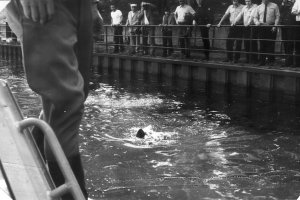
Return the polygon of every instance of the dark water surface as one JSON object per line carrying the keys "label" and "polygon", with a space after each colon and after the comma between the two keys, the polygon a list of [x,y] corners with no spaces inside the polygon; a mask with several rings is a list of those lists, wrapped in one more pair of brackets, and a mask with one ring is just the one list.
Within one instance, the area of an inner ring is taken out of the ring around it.
{"label": "dark water surface", "polygon": [[[86,172],[87,185],[91,198],[95,199],[116,200],[163,200],[168,199],[183,200],[228,199],[296,199],[300,194],[300,109],[293,101],[275,101],[272,95],[260,92],[252,92],[250,97],[248,90],[237,88],[228,90],[223,86],[200,84],[191,84],[187,82],[176,80],[163,81],[153,77],[135,76],[128,74],[103,74],[99,77],[100,87],[92,91],[86,103],[86,112],[80,129],[82,142],[81,151]],[[27,86],[22,73],[10,71],[0,67],[0,78],[8,80],[25,116],[30,117],[37,117],[40,110],[40,100]],[[147,133],[144,140],[135,137],[136,131],[142,127]],[[275,99],[283,99],[278,94]]]}

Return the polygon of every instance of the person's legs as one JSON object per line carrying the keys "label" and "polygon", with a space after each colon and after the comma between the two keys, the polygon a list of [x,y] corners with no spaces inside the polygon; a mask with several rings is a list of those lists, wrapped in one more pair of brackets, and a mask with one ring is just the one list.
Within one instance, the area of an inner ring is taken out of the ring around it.
{"label": "person's legs", "polygon": [[[17,5],[12,3],[10,9],[8,9],[8,20],[12,23],[22,42],[23,58],[27,81],[31,89],[38,93],[42,97],[43,107],[43,118],[51,127],[54,131],[69,161],[76,157],[80,157],[79,152],[79,126],[82,118],[83,110],[83,104],[88,93],[88,87],[92,45],[92,23],[90,1],[78,0],[67,0],[63,2],[58,0],[55,3],[55,14],[52,20],[43,25],[24,18],[21,21],[17,21],[23,16],[16,16],[18,13]],[[48,163],[57,163],[47,143],[45,145],[45,156]],[[79,176],[74,172],[79,184],[82,189],[84,194],[86,194],[83,174]],[[52,177],[57,176],[56,172],[50,171]],[[81,166],[80,159],[75,165]],[[55,182],[56,185],[60,185],[60,182]],[[72,168],[76,167],[71,163]],[[82,167],[78,170],[82,172]]]}
{"label": "person's legs", "polygon": [[228,61],[232,61],[233,59],[233,52],[232,52],[233,50],[234,40],[232,39],[234,35],[234,31],[232,27],[230,27],[229,30],[228,37],[226,41],[226,43],[227,57]]}
{"label": "person's legs", "polygon": [[259,33],[260,49],[260,64],[258,65],[265,65],[266,61],[266,57],[267,49],[268,42],[266,40],[267,38],[266,33],[267,35],[266,30],[267,32],[266,28],[262,27],[259,27]]}
{"label": "person's legs", "polygon": [[275,60],[275,46],[277,34],[277,31],[273,31],[270,29],[267,31],[269,32],[268,37],[269,35],[268,39],[269,39],[268,43],[270,44],[267,45],[268,49],[267,51],[269,55],[267,56],[270,63],[273,64]]}
{"label": "person's legs", "polygon": [[118,26],[117,28],[118,42],[119,46],[119,50],[122,51],[124,50],[124,46],[123,42],[124,44],[123,39],[123,27],[122,26]]}
{"label": "person's legs", "polygon": [[153,56],[155,55],[155,48],[156,50],[155,45],[155,27],[150,27],[148,31],[149,35],[149,39],[150,51],[150,55]]}
{"label": "person's legs", "polygon": [[234,29],[234,38],[236,38],[238,39],[235,39],[236,43],[235,51],[234,56],[235,54],[234,58],[234,61],[237,62],[240,58],[240,54],[242,45],[243,29],[242,27],[233,27]]}
{"label": "person's legs", "polygon": [[143,27],[142,30],[142,43],[143,49],[142,47],[143,51],[143,55],[144,54],[146,55],[149,54],[149,49],[148,45],[149,47],[148,42],[149,32],[147,28],[145,27]]}
{"label": "person's legs", "polygon": [[113,27],[114,34],[113,32],[114,36],[113,35],[114,40],[114,51],[112,52],[117,53],[119,52],[119,38],[118,33],[119,35],[118,31],[118,27]]}
{"label": "person's legs", "polygon": [[204,27],[200,27],[201,36],[202,36],[203,45],[205,50],[204,51],[205,59],[209,60],[209,51],[210,47],[209,34],[209,28]]}
{"label": "person's legs", "polygon": [[136,50],[137,41],[136,34],[134,32],[130,32],[130,52],[128,53],[133,54],[137,51]]}
{"label": "person's legs", "polygon": [[251,43],[250,38],[251,36],[250,27],[246,27],[245,26],[243,35],[244,41],[244,45],[246,54],[245,55],[247,64],[248,63],[250,62],[250,53],[249,55],[250,49],[250,41]]}
{"label": "person's legs", "polygon": [[167,31],[163,31],[162,33],[163,39],[162,37],[163,47],[163,57],[166,57],[167,55],[168,47],[167,49],[168,45],[168,36]]}
{"label": "person's legs", "polygon": [[167,42],[168,50],[167,55],[169,55],[170,56],[173,52],[173,48],[172,35],[172,31],[168,31],[167,34]]}

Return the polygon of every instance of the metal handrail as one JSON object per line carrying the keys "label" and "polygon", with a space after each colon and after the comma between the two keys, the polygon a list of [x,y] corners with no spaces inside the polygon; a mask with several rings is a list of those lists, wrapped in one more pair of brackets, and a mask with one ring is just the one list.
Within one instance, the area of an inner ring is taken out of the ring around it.
{"label": "metal handrail", "polygon": [[45,136],[46,140],[47,140],[55,158],[63,175],[65,179],[65,183],[62,185],[51,191],[49,191],[48,195],[50,200],[53,199],[58,198],[67,193],[70,192],[75,200],[85,200],[84,196],[81,190],[72,170],[67,159],[57,138],[54,132],[50,126],[45,122],[41,120],[34,118],[29,118],[21,121],[16,124],[20,132],[22,132],[27,128],[34,126],[35,126],[41,129]]}

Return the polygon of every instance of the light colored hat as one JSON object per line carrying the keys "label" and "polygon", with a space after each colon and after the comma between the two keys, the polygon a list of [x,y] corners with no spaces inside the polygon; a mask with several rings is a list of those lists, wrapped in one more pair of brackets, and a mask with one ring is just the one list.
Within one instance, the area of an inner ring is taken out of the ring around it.
{"label": "light colored hat", "polygon": [[137,4],[130,4],[131,7],[137,7]]}

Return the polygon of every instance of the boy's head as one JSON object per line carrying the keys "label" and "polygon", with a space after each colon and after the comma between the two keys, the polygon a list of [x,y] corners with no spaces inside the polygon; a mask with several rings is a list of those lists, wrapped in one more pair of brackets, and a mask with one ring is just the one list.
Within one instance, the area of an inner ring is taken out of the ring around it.
{"label": "boy's head", "polygon": [[137,12],[137,4],[130,4],[131,10],[135,12],[136,10]]}
{"label": "boy's head", "polygon": [[179,4],[181,5],[185,5],[185,0],[179,0]]}
{"label": "boy's head", "polygon": [[245,0],[245,2],[246,6],[250,6],[252,4],[252,0]]}
{"label": "boy's head", "polygon": [[237,0],[232,0],[232,4],[235,6],[237,6],[239,3],[239,1]]}

